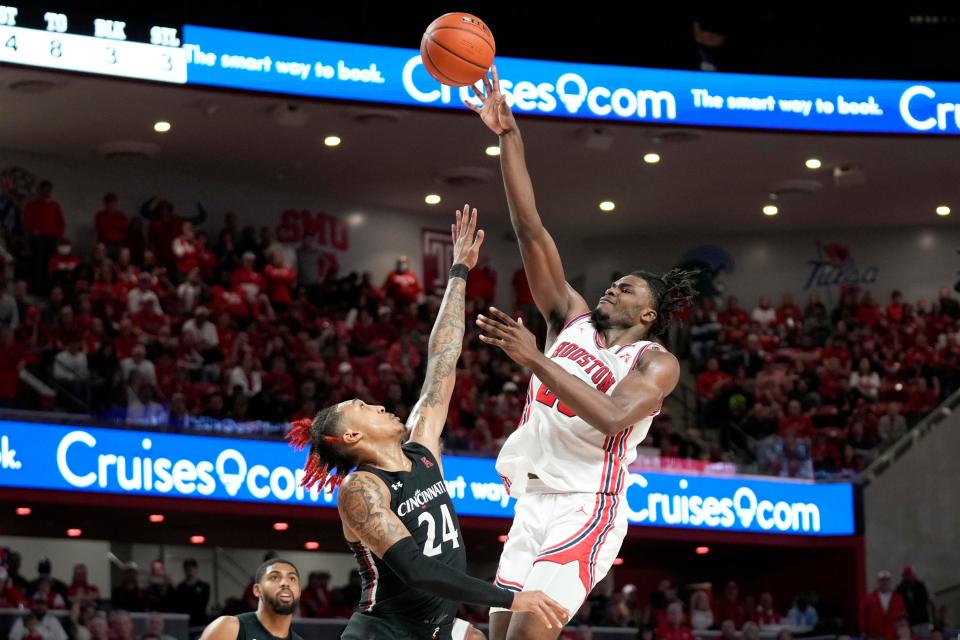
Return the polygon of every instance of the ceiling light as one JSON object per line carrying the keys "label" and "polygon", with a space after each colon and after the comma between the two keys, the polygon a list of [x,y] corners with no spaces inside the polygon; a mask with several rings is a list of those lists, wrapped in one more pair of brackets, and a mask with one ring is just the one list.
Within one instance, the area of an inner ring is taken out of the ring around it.
{"label": "ceiling light", "polygon": [[31,515],[32,511],[31,507],[16,507],[16,514],[19,516],[27,516]]}
{"label": "ceiling light", "polygon": [[806,160],[805,164],[808,169],[814,170],[822,168],[822,163],[819,159],[815,158],[811,158]]}
{"label": "ceiling light", "polygon": [[205,537],[202,535],[194,535],[190,537],[190,540],[191,544],[203,544],[205,541]]}
{"label": "ceiling light", "polygon": [[488,146],[485,150],[486,155],[494,157],[499,156],[501,152],[499,146]]}
{"label": "ceiling light", "polygon": [[779,212],[778,207],[774,205],[767,205],[763,207],[763,211],[764,215],[769,216],[776,216]]}
{"label": "ceiling light", "polygon": [[655,164],[660,162],[661,158],[660,154],[654,153],[648,153],[644,155],[643,159],[646,163],[651,164]]}
{"label": "ceiling light", "polygon": [[946,216],[950,215],[951,211],[950,207],[943,205],[936,207],[936,212],[938,216]]}
{"label": "ceiling light", "polygon": [[695,548],[695,553],[698,555],[704,555],[709,554],[710,550],[710,548],[706,546],[699,546]]}
{"label": "ceiling light", "polygon": [[171,123],[167,121],[159,121],[154,124],[154,128],[155,132],[160,133],[165,133],[171,130]]}
{"label": "ceiling light", "polygon": [[612,212],[616,207],[615,203],[611,201],[603,201],[598,204],[601,211],[608,212]]}
{"label": "ceiling light", "polygon": [[67,530],[66,535],[69,537],[80,537],[82,534],[82,530],[78,528],[71,528]]}
{"label": "ceiling light", "polygon": [[319,542],[315,541],[309,541],[304,544],[305,549],[310,550],[315,550],[319,549]]}
{"label": "ceiling light", "polygon": [[424,199],[427,205],[435,205],[441,203],[441,197],[436,194],[428,194]]}
{"label": "ceiling light", "polygon": [[149,522],[154,523],[161,523],[165,521],[165,516],[161,514],[150,514],[148,518]]}
{"label": "ceiling light", "polygon": [[324,145],[328,147],[335,147],[341,144],[342,141],[340,137],[335,135],[331,135],[324,138]]}
{"label": "ceiling light", "polygon": [[285,522],[275,522],[273,525],[273,529],[277,531],[284,531],[288,530],[289,526],[289,524]]}

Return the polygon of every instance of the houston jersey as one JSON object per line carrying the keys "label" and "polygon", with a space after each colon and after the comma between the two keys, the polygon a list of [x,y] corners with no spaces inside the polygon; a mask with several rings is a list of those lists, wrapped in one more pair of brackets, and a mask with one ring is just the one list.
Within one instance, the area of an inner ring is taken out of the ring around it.
{"label": "houston jersey", "polygon": [[[499,454],[496,468],[512,496],[525,493],[528,474],[534,474],[550,489],[556,491],[618,494],[625,491],[626,470],[636,457],[636,449],[645,437],[656,412],[612,436],[606,436],[589,425],[561,402],[536,376],[531,376],[524,412],[517,429],[506,441]],[[593,326],[588,312],[569,320],[546,352],[549,358],[565,370],[609,396],[648,350],[665,350],[658,343],[646,341],[606,348],[602,336]]]}

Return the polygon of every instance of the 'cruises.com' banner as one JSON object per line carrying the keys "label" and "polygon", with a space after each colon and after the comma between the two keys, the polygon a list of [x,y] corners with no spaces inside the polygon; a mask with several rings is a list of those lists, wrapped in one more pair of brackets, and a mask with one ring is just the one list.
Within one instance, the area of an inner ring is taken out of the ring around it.
{"label": "'cruises.com' banner", "polygon": [[[960,83],[785,77],[668,70],[498,57],[496,62],[508,103],[519,113],[572,118],[601,119],[679,125],[873,133],[960,134]],[[443,87],[426,73],[417,50],[287,37],[185,25],[182,34],[187,61],[187,83],[363,102],[464,109],[462,99],[474,99],[468,88]]]}
{"label": "'cruises.com' banner", "polygon": [[[303,490],[299,485],[304,454],[298,454],[284,443],[0,421],[0,487],[7,487],[247,502],[261,502],[324,507],[335,507],[336,494]],[[726,478],[650,473],[630,473],[627,484],[628,517],[632,524],[741,532],[807,535],[847,535],[855,533],[852,485],[848,484],[817,484],[738,477]],[[495,472],[493,460],[447,456],[444,460],[447,487],[459,514],[512,518],[514,501],[507,495]]]}

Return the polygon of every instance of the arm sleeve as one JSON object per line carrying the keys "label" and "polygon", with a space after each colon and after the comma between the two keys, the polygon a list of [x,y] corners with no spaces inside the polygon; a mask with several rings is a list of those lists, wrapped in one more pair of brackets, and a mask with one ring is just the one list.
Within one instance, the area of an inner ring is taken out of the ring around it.
{"label": "arm sleeve", "polygon": [[444,598],[465,603],[509,609],[513,602],[513,593],[472,577],[422,554],[411,536],[406,536],[391,546],[383,556],[383,560],[398,577],[406,584]]}

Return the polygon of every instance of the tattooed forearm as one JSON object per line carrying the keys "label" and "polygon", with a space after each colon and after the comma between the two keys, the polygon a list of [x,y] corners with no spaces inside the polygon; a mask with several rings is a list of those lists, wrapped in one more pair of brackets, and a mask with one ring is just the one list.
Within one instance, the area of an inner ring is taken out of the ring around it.
{"label": "tattooed forearm", "polygon": [[421,396],[423,406],[434,406],[447,401],[452,390],[456,367],[461,351],[465,327],[465,279],[451,277],[430,338],[426,377]]}
{"label": "tattooed forearm", "polygon": [[342,486],[338,502],[339,511],[344,522],[355,535],[380,558],[394,543],[410,534],[394,513],[390,510],[384,495],[385,487],[367,474],[361,472],[353,475]]}

